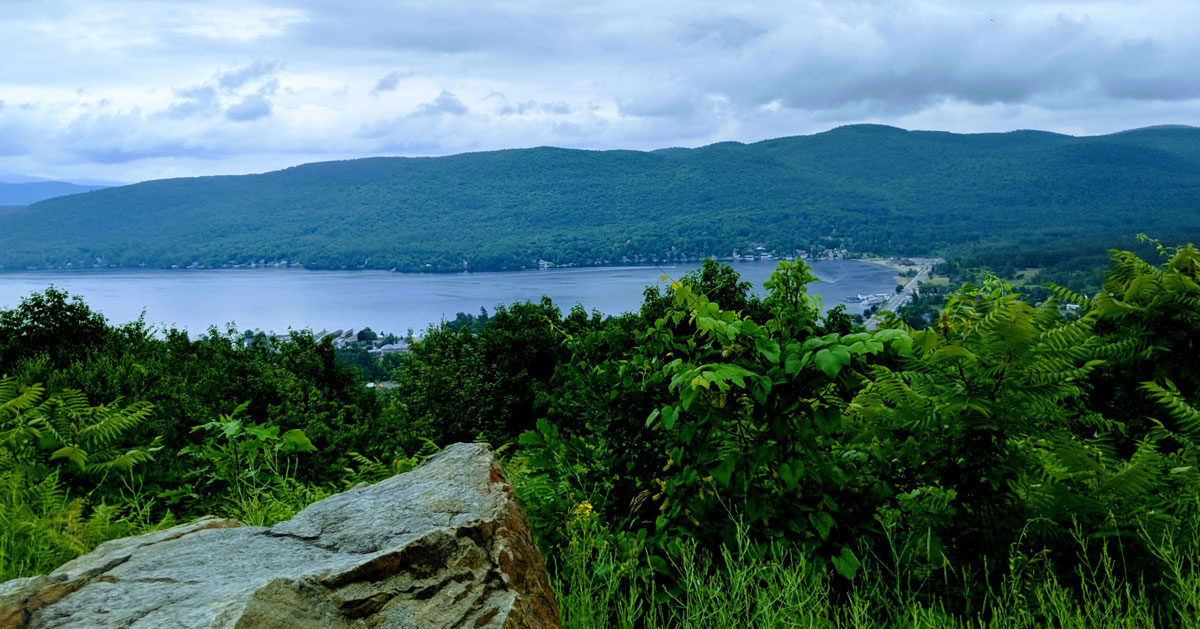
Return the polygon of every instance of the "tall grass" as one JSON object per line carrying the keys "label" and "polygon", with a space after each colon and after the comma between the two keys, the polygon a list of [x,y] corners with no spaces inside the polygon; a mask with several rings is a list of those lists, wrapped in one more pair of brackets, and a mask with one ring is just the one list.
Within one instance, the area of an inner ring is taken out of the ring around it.
{"label": "tall grass", "polygon": [[[11,469],[0,472],[0,581],[48,573],[67,561],[88,553],[105,541],[144,533],[174,525],[178,522],[169,514],[164,518],[151,519],[153,498],[130,483],[126,483],[118,501],[113,504],[97,501],[90,495],[73,496],[55,472],[37,482],[31,482],[22,471]],[[291,517],[306,506],[333,493],[331,488],[303,484],[281,476],[250,497],[225,500],[213,515],[234,518],[253,526],[268,526]]]}
{"label": "tall grass", "polygon": [[[155,519],[152,514],[162,512],[161,506],[155,508],[157,497],[144,490],[137,475],[109,479],[120,487],[109,494],[110,503],[97,498],[99,484],[89,493],[74,492],[60,479],[58,471],[17,459],[8,451],[0,446],[0,581],[49,573],[67,561],[88,553],[104,541],[141,534],[179,523],[171,514]],[[213,501],[207,515],[236,519],[249,526],[269,526],[290,518],[305,507],[337,492],[339,488],[300,482],[295,477],[295,467],[264,465],[246,475],[255,481],[251,491],[238,492],[227,489]],[[428,443],[412,457],[400,456],[385,464],[356,454],[352,455],[355,467],[346,469],[342,482],[347,487],[364,482],[374,482],[414,468],[438,447]]]}
{"label": "tall grass", "polygon": [[171,519],[151,521],[145,495],[130,491],[119,504],[93,503],[85,496],[71,496],[56,472],[36,481],[30,481],[23,470],[9,468],[0,472],[0,581],[50,572],[66,561],[87,553],[104,541],[138,534],[173,524]]}
{"label": "tall grass", "polygon": [[[1200,626],[1200,566],[1192,539],[1185,545],[1167,539],[1154,548],[1170,574],[1162,589],[1167,593],[1167,605],[1150,600],[1143,584],[1128,581],[1106,543],[1091,549],[1089,540],[1079,538],[1081,559],[1067,585],[1043,562],[1015,550],[998,585],[970,585],[969,575],[955,575],[954,585],[932,596],[923,585],[897,574],[876,556],[868,559],[854,581],[848,583],[813,560],[784,546],[753,549],[743,529],[734,548],[723,548],[714,553],[688,545],[674,567],[678,576],[671,585],[638,568],[640,558],[622,555],[594,526],[572,519],[568,547],[552,565],[552,578],[565,628],[571,629],[610,628],[853,628],[876,627],[994,629],[1049,627],[1089,629],[1118,629],[1162,626],[1191,628]],[[758,562],[743,558],[762,555]]]}

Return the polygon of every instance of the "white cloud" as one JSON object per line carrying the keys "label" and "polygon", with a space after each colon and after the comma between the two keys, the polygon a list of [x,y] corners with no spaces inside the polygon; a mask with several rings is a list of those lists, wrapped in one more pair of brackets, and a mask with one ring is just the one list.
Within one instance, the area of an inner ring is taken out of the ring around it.
{"label": "white cloud", "polygon": [[305,161],[377,154],[432,154],[546,144],[590,148],[653,148],[808,133],[860,121],[959,131],[991,131],[1034,127],[1074,133],[1101,133],[1158,123],[1199,124],[1200,76],[1193,69],[1200,47],[1190,25],[1200,22],[1200,4],[1162,0],[1127,5],[1096,1],[860,2],[801,0],[793,3],[697,1],[569,3],[523,0],[511,3],[281,0],[186,2],[175,0],[45,0],[8,5],[0,29],[0,95],[0,171],[44,176],[128,180],[170,175],[258,171]]}

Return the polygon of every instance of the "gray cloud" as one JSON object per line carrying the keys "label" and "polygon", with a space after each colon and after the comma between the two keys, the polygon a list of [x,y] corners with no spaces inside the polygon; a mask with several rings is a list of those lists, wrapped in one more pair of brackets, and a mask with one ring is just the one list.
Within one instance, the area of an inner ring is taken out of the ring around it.
{"label": "gray cloud", "polygon": [[260,94],[250,94],[245,97],[238,103],[230,107],[225,110],[225,117],[230,120],[242,122],[256,120],[270,115],[272,111],[272,104],[265,97]]}
{"label": "gray cloud", "polygon": [[[45,0],[6,7],[0,38],[5,42],[4,101],[0,109],[0,170],[111,179],[248,171],[307,161],[388,153],[431,154],[545,144],[591,148],[658,148],[809,133],[856,121],[971,132],[1031,128],[1090,134],[1161,123],[1200,124],[1200,74],[1193,70],[1200,46],[1191,26],[1200,22],[1200,4],[1178,0],[1149,0],[1135,5],[1094,0],[888,0],[797,0],[786,5],[760,0],[732,3],[709,0],[613,0],[565,4],[549,0],[443,3],[372,0],[335,4],[320,0],[250,0],[236,4],[147,0],[136,5],[118,0]],[[244,132],[246,120],[262,120],[251,138]]]}
{"label": "gray cloud", "polygon": [[660,90],[646,93],[620,103],[619,110],[622,115],[641,117],[665,117],[687,119],[695,115],[702,99],[701,95],[689,88],[676,86],[665,86]]}
{"label": "gray cloud", "polygon": [[547,102],[540,102],[533,100],[524,101],[513,105],[504,100],[497,111],[500,116],[523,115],[534,113],[540,113],[552,115],[568,115],[576,110],[568,103],[563,101]]}
{"label": "gray cloud", "polygon": [[17,156],[27,154],[28,150],[25,144],[6,134],[0,135],[0,156]]}
{"label": "gray cloud", "polygon": [[678,39],[683,42],[695,45],[713,45],[723,48],[741,48],[757,38],[769,32],[767,27],[735,18],[694,21],[680,26]]}
{"label": "gray cloud", "polygon": [[442,90],[438,97],[431,102],[423,103],[419,105],[414,115],[421,116],[433,116],[445,114],[447,115],[460,116],[466,114],[468,109],[457,96],[447,90]]}
{"label": "gray cloud", "polygon": [[539,106],[541,111],[548,114],[563,115],[572,113],[575,109],[569,104],[562,101],[543,103]]}
{"label": "gray cloud", "polygon": [[219,111],[220,106],[215,88],[211,86],[205,85],[176,91],[176,95],[182,99],[174,102],[169,106],[165,113],[167,117],[179,119],[203,115],[209,115]]}
{"label": "gray cloud", "polygon": [[[430,127],[429,119],[439,120],[445,117],[460,117],[468,113],[468,108],[452,93],[443,89],[433,101],[422,103],[412,112],[406,115],[363,123],[359,125],[354,133],[355,137],[370,140],[382,140],[383,144],[375,144],[382,150],[399,151],[408,150],[426,154],[442,152],[436,149],[436,143],[424,138],[411,139],[415,136],[421,136],[433,132],[437,127]],[[397,139],[403,137],[410,139]]]}
{"label": "gray cloud", "polygon": [[380,79],[372,90],[372,93],[382,93],[395,90],[402,79],[412,76],[414,73],[410,71],[392,71]]}
{"label": "gray cloud", "polygon": [[[836,26],[851,39],[838,48],[821,42],[785,40],[781,31],[751,45],[763,65],[719,63],[704,79],[710,89],[751,106],[777,102],[784,107],[831,112],[843,107],[858,112],[865,103],[879,115],[905,115],[949,99],[980,105],[1033,103],[1041,98],[1068,92],[1086,92],[1097,97],[1187,99],[1196,98],[1198,82],[1183,72],[1181,60],[1166,58],[1161,48],[1141,38],[1115,37],[1102,32],[1090,19],[1058,15],[1036,24],[1007,23],[972,15],[965,25],[961,14],[940,15],[911,11],[893,15],[885,13],[868,23],[842,22]],[[1150,68],[1164,70],[1159,80],[1144,78]]]}
{"label": "gray cloud", "polygon": [[320,0],[304,0],[295,4],[304,6],[311,19],[296,30],[296,38],[302,45],[333,49],[357,49],[430,52],[454,54],[484,51],[490,54],[543,54],[553,51],[562,40],[570,11],[519,3],[496,6],[478,3],[398,3],[385,0],[363,0],[350,4],[333,4]]}
{"label": "gray cloud", "polygon": [[281,64],[276,61],[266,61],[259,59],[248,65],[218,74],[216,80],[219,87],[224,90],[236,90],[250,82],[270,75],[277,71]]}
{"label": "gray cloud", "polygon": [[186,148],[182,143],[168,142],[162,142],[150,147],[126,147],[114,144],[84,147],[77,152],[80,156],[100,164],[109,165],[124,164],[138,160],[176,156],[186,152]]}

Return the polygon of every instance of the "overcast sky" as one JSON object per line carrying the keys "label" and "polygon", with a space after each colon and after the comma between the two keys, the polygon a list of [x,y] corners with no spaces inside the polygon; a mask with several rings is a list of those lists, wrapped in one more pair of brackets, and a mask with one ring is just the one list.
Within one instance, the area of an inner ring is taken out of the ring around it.
{"label": "overcast sky", "polygon": [[1200,1],[1137,2],[984,0],[777,2],[674,0],[453,2],[377,0],[301,0],[214,2],[195,0],[0,0],[0,181],[24,176],[125,182],[176,176],[259,172],[311,161],[378,155],[430,155],[538,145],[644,149],[815,133],[846,123],[879,122],[908,128],[979,132],[1032,128],[1091,135],[1156,124],[1200,124]]}

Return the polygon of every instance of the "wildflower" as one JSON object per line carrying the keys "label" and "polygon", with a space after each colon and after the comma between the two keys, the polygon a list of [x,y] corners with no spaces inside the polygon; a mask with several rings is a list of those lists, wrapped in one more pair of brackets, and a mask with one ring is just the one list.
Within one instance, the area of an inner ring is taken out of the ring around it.
{"label": "wildflower", "polygon": [[589,517],[593,512],[593,506],[586,500],[579,503],[574,509],[572,513],[572,519],[577,520]]}

